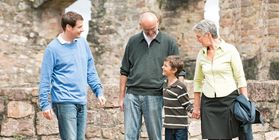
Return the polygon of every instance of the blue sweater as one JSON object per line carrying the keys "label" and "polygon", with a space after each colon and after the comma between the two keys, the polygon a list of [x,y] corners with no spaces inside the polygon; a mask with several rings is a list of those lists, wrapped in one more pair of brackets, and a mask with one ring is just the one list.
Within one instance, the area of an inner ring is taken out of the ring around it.
{"label": "blue sweater", "polygon": [[51,95],[51,101],[54,103],[65,103],[86,104],[87,100],[87,83],[89,85],[97,97],[101,96],[103,93],[101,84],[95,67],[94,60],[87,42],[84,38],[79,38],[71,43],[67,44],[68,43],[63,44],[56,38],[51,41],[45,51],[42,64],[41,71],[39,96],[40,106],[40,110],[44,111],[51,108],[51,104],[49,103],[48,98],[49,92]]}

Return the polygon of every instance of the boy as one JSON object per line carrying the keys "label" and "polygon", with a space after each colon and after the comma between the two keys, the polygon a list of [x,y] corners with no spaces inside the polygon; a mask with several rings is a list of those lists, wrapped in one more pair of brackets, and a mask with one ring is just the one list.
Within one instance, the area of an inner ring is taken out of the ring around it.
{"label": "boy", "polygon": [[177,79],[179,73],[182,71],[183,67],[183,62],[180,58],[179,56],[171,55],[166,58],[162,67],[163,71],[163,76],[164,74],[167,78],[167,79],[164,85],[163,93],[164,105],[164,122],[163,124],[165,128],[165,140],[187,140],[188,138],[188,119],[187,112],[192,112],[193,108],[192,104],[190,103],[186,87],[181,81]]}

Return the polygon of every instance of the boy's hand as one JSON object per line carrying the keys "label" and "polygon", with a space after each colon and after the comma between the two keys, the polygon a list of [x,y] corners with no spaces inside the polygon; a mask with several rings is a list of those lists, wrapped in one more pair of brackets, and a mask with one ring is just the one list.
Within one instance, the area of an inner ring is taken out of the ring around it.
{"label": "boy's hand", "polygon": [[198,119],[200,118],[200,108],[194,107],[192,114],[192,117]]}

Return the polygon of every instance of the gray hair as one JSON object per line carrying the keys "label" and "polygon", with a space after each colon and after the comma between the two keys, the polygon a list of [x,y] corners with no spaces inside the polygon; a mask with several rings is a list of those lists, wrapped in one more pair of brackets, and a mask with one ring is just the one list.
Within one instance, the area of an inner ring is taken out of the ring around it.
{"label": "gray hair", "polygon": [[193,27],[193,31],[198,33],[202,33],[204,35],[206,33],[210,33],[214,39],[218,38],[217,28],[214,22],[206,19],[203,20],[198,23]]}

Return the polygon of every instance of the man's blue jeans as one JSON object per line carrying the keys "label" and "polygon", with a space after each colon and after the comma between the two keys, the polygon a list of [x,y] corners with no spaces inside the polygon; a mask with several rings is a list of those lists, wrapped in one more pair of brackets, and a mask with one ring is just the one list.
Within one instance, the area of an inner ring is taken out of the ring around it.
{"label": "man's blue jeans", "polygon": [[57,117],[58,121],[60,136],[62,140],[85,140],[86,118],[87,120],[87,107],[86,105],[82,105],[69,103],[53,103],[53,110]]}
{"label": "man's blue jeans", "polygon": [[162,114],[163,100],[162,96],[146,96],[131,94],[127,93],[125,96],[124,103],[124,116],[125,136],[125,140],[139,140],[140,133],[142,122],[142,117],[143,115],[144,119],[149,139],[150,140],[162,140]]}
{"label": "man's blue jeans", "polygon": [[188,140],[188,130],[187,128],[181,129],[171,129],[165,128],[165,140]]}

